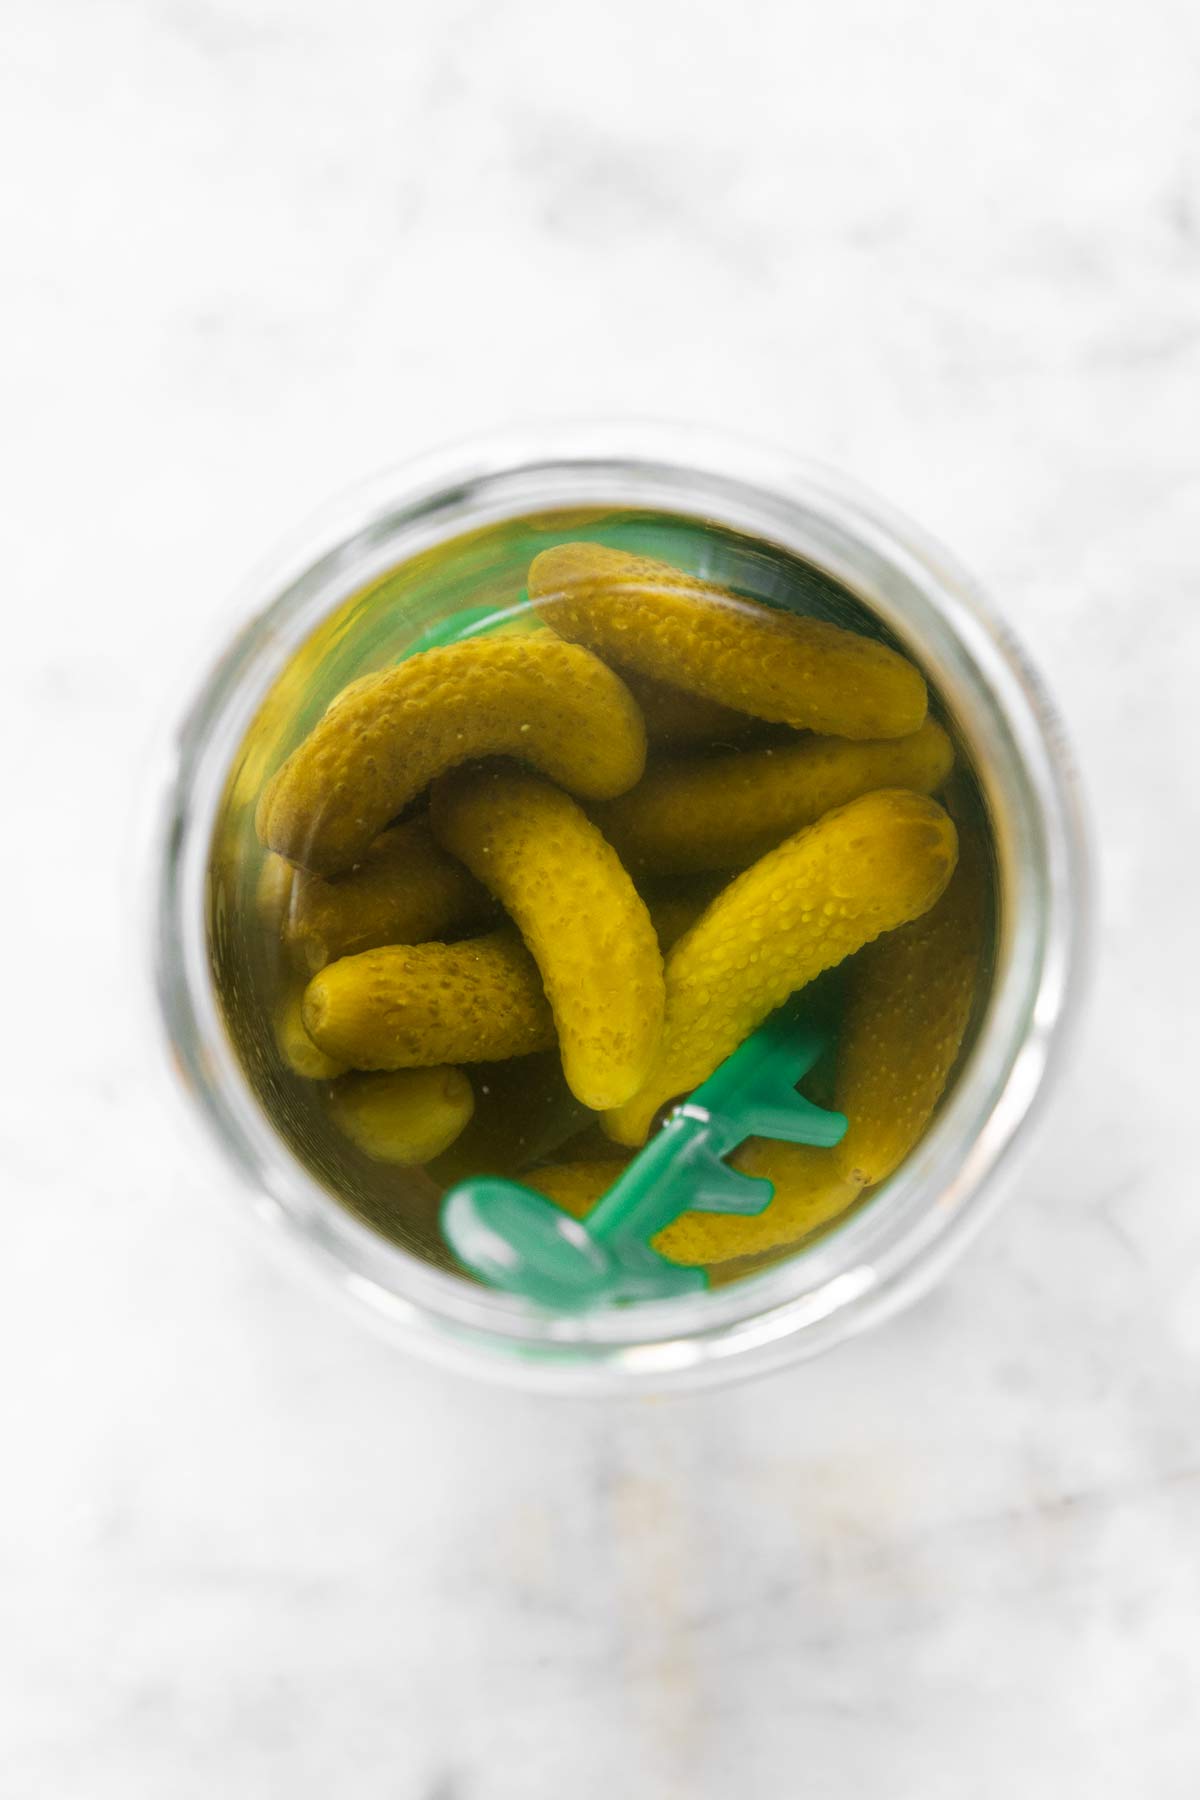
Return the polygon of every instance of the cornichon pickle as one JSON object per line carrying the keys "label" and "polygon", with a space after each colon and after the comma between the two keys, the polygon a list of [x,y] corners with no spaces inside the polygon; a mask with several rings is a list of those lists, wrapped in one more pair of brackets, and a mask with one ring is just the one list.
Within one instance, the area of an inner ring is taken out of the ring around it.
{"label": "cornichon pickle", "polygon": [[528,589],[554,630],[612,660],[736,710],[766,720],[854,739],[901,736],[917,731],[926,716],[927,694],[921,672],[887,646],[824,621],[763,607],[669,565],[591,543],[573,543],[541,551],[530,567]]}
{"label": "cornichon pickle", "polygon": [[634,874],[671,874],[745,867],[798,830],[834,808],[875,789],[895,787],[933,793],[948,777],[955,758],[950,740],[940,725],[930,720],[909,737],[861,742],[807,735],[795,744],[666,762],[648,772],[637,786],[616,800],[595,804],[591,814]]}
{"label": "cornichon pickle", "polygon": [[979,978],[987,915],[984,859],[981,845],[967,838],[961,861],[943,896],[928,912],[861,951],[848,965],[845,1007],[838,1040],[834,1103],[850,1122],[843,1141],[831,1151],[757,1138],[749,1140],[730,1161],[747,1174],[770,1178],[776,1196],[767,1211],[753,1218],[689,1213],[662,1234],[656,1246],[679,1260],[700,1263],[719,1261],[790,1245],[844,1213],[868,1189],[890,1176],[922,1137],[961,1048]]}
{"label": "cornichon pickle", "polygon": [[908,791],[884,790],[858,798],[789,839],[728,885],[674,948],[666,960],[666,1015],[661,1050],[645,1083],[629,1101],[605,1114],[606,1129],[618,1143],[640,1145],[660,1105],[694,1089],[790,994],[883,933],[923,913],[937,900],[952,873],[957,853],[956,831],[947,814],[928,797]]}
{"label": "cornichon pickle", "polygon": [[470,1080],[456,1067],[406,1068],[385,1073],[351,1073],[338,1082],[331,1093],[330,1111],[336,1125],[372,1159],[404,1166],[420,1165],[448,1149],[468,1124],[475,1106]]}
{"label": "cornichon pickle", "polygon": [[483,922],[494,910],[487,895],[460,862],[446,854],[434,840],[425,817],[395,825],[375,839],[356,868],[337,877],[324,877],[302,869],[295,874],[282,933],[295,963],[311,975],[338,958],[378,947],[438,940]]}
{"label": "cornichon pickle", "polygon": [[644,767],[645,733],[640,711],[622,682],[598,657],[547,632],[520,637],[486,637],[424,652],[363,683],[329,710],[263,789],[255,817],[261,841],[304,868],[331,875],[353,867],[377,836],[440,772],[484,754],[508,753],[536,766],[568,789],[590,799],[610,797],[633,785]]}
{"label": "cornichon pickle", "polygon": [[302,990],[296,990],[285,995],[278,1007],[274,1021],[274,1030],[277,1047],[284,1062],[293,1073],[307,1080],[324,1081],[341,1075],[348,1066],[346,1062],[328,1054],[313,1041],[305,1027],[302,1015]]}
{"label": "cornichon pickle", "polygon": [[614,851],[571,797],[539,777],[510,767],[462,769],[436,784],[431,801],[431,826],[443,845],[463,861],[505,906],[537,963],[554,1016],[567,1084],[584,1105],[599,1110],[620,1104],[642,1085],[659,1045],[664,1001],[662,958],[650,915]]}
{"label": "cornichon pickle", "polygon": [[304,994],[303,1021],[317,1046],[352,1068],[378,1070],[500,1060],[548,1048],[555,1042],[553,1019],[536,965],[515,931],[508,928],[454,944],[430,943],[376,949],[332,963],[311,980]]}

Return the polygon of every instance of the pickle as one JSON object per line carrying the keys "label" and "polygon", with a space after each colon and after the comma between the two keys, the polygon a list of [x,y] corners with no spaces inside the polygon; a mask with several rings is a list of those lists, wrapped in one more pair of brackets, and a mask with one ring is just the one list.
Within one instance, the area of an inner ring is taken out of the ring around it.
{"label": "pickle", "polygon": [[833,1150],[752,1137],[729,1160],[746,1174],[769,1178],[776,1194],[767,1211],[752,1217],[693,1213],[681,1217],[656,1240],[657,1247],[681,1262],[712,1263],[792,1245],[846,1213],[866,1191],[891,1175],[923,1136],[959,1053],[977,989],[987,921],[985,870],[981,845],[965,838],[963,856],[942,898],[926,914],[878,939],[847,964],[845,1010],[838,1038],[834,1104],[848,1119],[847,1133]]}
{"label": "pickle", "polygon": [[323,1081],[335,1078],[345,1071],[347,1063],[329,1055],[312,1040],[305,1027],[302,1015],[303,991],[297,990],[286,995],[275,1014],[274,1033],[280,1056],[291,1072],[307,1080]]}
{"label": "pickle", "polygon": [[644,767],[645,733],[641,713],[620,679],[593,654],[545,632],[526,636],[480,638],[421,653],[358,685],[327,713],[265,786],[257,807],[256,826],[262,843],[315,873],[337,874],[355,866],[381,831],[441,772],[483,754],[508,753],[534,765],[565,787],[589,799],[608,798],[634,784]]}
{"label": "pickle", "polygon": [[506,907],[538,966],[554,1016],[567,1084],[584,1105],[597,1110],[621,1104],[642,1085],[658,1048],[664,1008],[662,958],[649,913],[614,851],[570,796],[536,776],[515,769],[486,767],[459,771],[436,784],[431,801],[431,826],[443,846],[460,858]]}
{"label": "pickle", "polygon": [[614,661],[755,718],[855,739],[904,736],[917,731],[925,717],[928,693],[920,672],[896,652],[878,642],[823,621],[757,605],[669,565],[590,543],[574,543],[547,549],[533,559],[527,589],[554,630]]}
{"label": "pickle", "polygon": [[788,996],[883,933],[925,912],[939,897],[951,875],[957,854],[956,831],[946,813],[928,797],[903,790],[883,790],[858,798],[789,839],[733,880],[671,951],[666,961],[666,1015],[661,1049],[647,1080],[628,1102],[605,1113],[605,1128],[618,1143],[640,1145],[660,1105],[694,1089]]}
{"label": "pickle", "polygon": [[356,868],[340,876],[324,877],[302,869],[296,873],[282,935],[297,966],[312,974],[341,957],[384,946],[437,940],[482,922],[493,909],[487,895],[460,862],[448,856],[434,840],[426,818],[419,817],[394,826],[375,839]]}
{"label": "pickle", "polygon": [[502,1060],[549,1048],[555,1041],[553,1020],[536,965],[514,930],[506,928],[455,944],[431,943],[375,949],[330,964],[310,981],[304,995],[303,1020],[310,1037],[326,1053],[357,1069],[380,1070]]}
{"label": "pickle", "polygon": [[650,770],[636,787],[616,800],[595,804],[590,812],[633,873],[670,874],[744,868],[798,830],[860,795],[881,788],[906,788],[929,793],[941,786],[953,767],[954,751],[943,727],[930,720],[909,737],[859,742],[810,735],[791,745],[665,762]]}
{"label": "pickle", "polygon": [[447,1065],[376,1073],[347,1075],[334,1086],[330,1101],[331,1116],[338,1128],[372,1159],[403,1166],[420,1165],[448,1149],[463,1131],[472,1116],[474,1100],[471,1084],[461,1070]]}

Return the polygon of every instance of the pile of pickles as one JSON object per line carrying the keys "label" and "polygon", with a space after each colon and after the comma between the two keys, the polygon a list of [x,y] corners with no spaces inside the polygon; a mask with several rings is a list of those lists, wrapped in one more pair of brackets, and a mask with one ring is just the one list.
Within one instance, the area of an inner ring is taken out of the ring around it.
{"label": "pile of pickles", "polygon": [[[273,1010],[275,1051],[291,1076],[311,1085],[334,1128],[375,1164],[427,1170],[440,1189],[466,1173],[512,1173],[578,1214],[595,1201],[676,1100],[694,1090],[790,994],[819,982],[836,1003],[836,1056],[813,1077],[850,1126],[832,1150],[750,1137],[730,1160],[774,1184],[775,1198],[760,1216],[686,1213],[655,1240],[675,1260],[718,1267],[793,1245],[840,1217],[895,1170],[923,1134],[959,1055],[979,985],[989,915],[986,840],[969,809],[955,804],[955,746],[932,715],[921,671],[887,644],[836,624],[761,604],[664,563],[589,541],[545,548],[527,569],[529,609],[509,628],[417,653],[347,685],[257,796],[258,918],[281,950]],[[499,1093],[507,1109],[538,1113],[538,1129],[510,1134],[508,1166],[494,1167],[472,1118]],[[545,1107],[548,1083],[563,1103]]]}

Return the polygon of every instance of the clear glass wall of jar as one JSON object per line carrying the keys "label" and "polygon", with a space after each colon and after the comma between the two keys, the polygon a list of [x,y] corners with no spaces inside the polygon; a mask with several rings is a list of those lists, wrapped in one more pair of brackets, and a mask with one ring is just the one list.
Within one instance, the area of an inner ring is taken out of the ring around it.
{"label": "clear glass wall of jar", "polygon": [[[207,676],[169,750],[156,849],[155,981],[173,1059],[217,1149],[213,1184],[240,1189],[262,1216],[324,1268],[355,1303],[405,1345],[472,1372],[570,1392],[668,1386],[747,1373],[811,1355],[884,1318],[935,1281],[992,1209],[1059,1065],[1080,982],[1087,905],[1084,839],[1071,765],[1052,706],[1023,654],[962,570],[909,524],[825,469],[689,430],[619,426],[555,430],[480,442],[393,472],[331,509],[261,571],[241,598],[235,636]],[[832,1232],[760,1274],[672,1301],[558,1317],[434,1267],[381,1236],[339,1204],[281,1138],[253,1093],[227,1035],[212,977],[205,894],[210,849],[231,762],[261,703],[290,657],[333,608],[396,565],[485,526],[563,509],[641,509],[705,520],[815,564],[858,597],[922,666],[953,716],[979,775],[997,853],[997,953],[988,1006],[964,1066],[923,1141],[877,1195]]]}

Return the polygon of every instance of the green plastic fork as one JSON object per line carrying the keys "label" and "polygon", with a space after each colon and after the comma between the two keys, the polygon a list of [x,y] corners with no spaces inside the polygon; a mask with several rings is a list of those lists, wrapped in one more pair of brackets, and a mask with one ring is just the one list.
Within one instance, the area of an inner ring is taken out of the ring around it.
{"label": "green plastic fork", "polygon": [[796,1084],[831,1046],[832,1033],[798,994],[779,1009],[679,1106],[581,1221],[538,1192],[513,1180],[482,1175],[460,1182],[444,1196],[441,1211],[442,1232],[458,1260],[480,1280],[558,1310],[665,1298],[708,1286],[706,1270],[673,1263],[652,1247],[651,1239],[688,1210],[758,1215],[773,1200],[773,1183],[733,1170],[723,1159],[751,1134],[826,1147],[837,1145],[848,1127],[845,1116],[819,1107],[796,1091]]}

